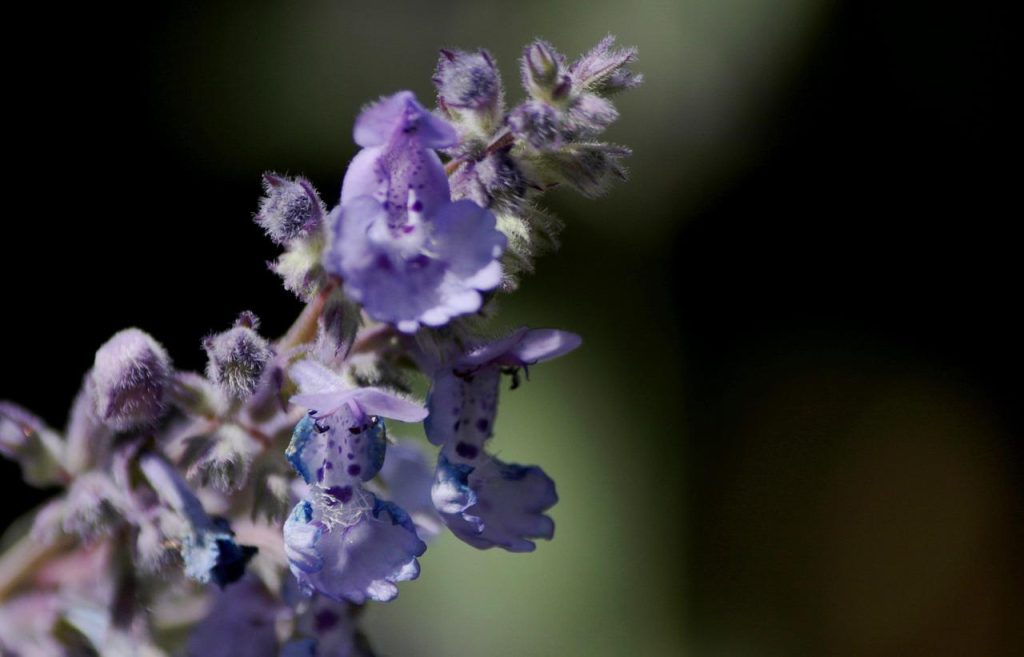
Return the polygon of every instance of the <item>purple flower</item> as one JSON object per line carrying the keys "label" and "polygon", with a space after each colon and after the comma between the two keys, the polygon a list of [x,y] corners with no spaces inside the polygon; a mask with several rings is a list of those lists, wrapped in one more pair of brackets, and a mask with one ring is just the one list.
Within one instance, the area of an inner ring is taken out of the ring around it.
{"label": "purple flower", "polygon": [[338,375],[316,362],[305,360],[293,365],[291,374],[304,392],[291,399],[312,412],[297,424],[285,456],[310,486],[310,498],[298,503],[285,525],[285,547],[291,570],[305,591],[317,591],[334,599],[363,603],[367,598],[386,601],[397,595],[396,582],[415,578],[420,570],[416,559],[426,548],[407,513],[395,504],[381,500],[361,485],[378,474],[384,463],[386,436],[382,416],[407,421],[422,421],[427,411],[421,406],[374,388],[347,388]]}
{"label": "purple flower", "polygon": [[409,516],[395,505],[381,500],[361,487],[354,485],[323,493],[313,501],[303,500],[294,508],[284,527],[285,551],[291,570],[306,592],[316,591],[333,599],[362,603],[369,599],[387,602],[398,595],[397,582],[416,578],[420,572],[417,558],[426,550],[426,545],[419,539]]}
{"label": "purple flower", "polygon": [[383,466],[386,446],[385,428],[381,416],[409,422],[421,421],[427,414],[423,407],[376,388],[348,388],[340,377],[325,367],[311,360],[304,360],[292,366],[291,375],[298,383],[303,393],[292,397],[292,402],[310,409],[311,413],[296,426],[285,456],[307,483],[329,488],[370,480]]}
{"label": "purple flower", "polygon": [[432,490],[432,501],[451,531],[464,542],[480,549],[500,547],[512,552],[531,552],[537,547],[531,538],[552,539],[554,532],[554,524],[551,518],[543,514],[558,501],[554,483],[539,467],[505,463],[486,453],[482,455],[475,466],[450,462],[442,452],[439,459]]}
{"label": "purple flower", "polygon": [[430,414],[425,423],[428,439],[442,447],[431,492],[433,504],[455,536],[478,548],[500,547],[517,552],[531,551],[536,547],[530,538],[551,538],[554,528],[553,521],[543,513],[557,502],[554,482],[538,467],[504,463],[485,452],[485,442],[492,436],[501,373],[511,374],[514,388],[517,384],[519,370],[564,354],[576,348],[582,342],[576,334],[550,329],[531,330],[523,328],[502,339],[472,349],[436,371],[428,400]]}
{"label": "purple flower", "polygon": [[504,338],[468,351],[434,374],[433,383],[427,402],[430,413],[425,422],[427,436],[433,444],[448,446],[461,458],[472,460],[482,447],[483,441],[490,437],[497,409],[498,385],[502,371],[513,374],[513,387],[518,386],[518,369],[528,370],[529,366],[558,357],[578,347],[582,340],[577,335],[559,330],[522,328]]}
{"label": "purple flower", "polygon": [[434,149],[455,146],[458,137],[451,126],[422,107],[410,92],[400,92],[369,107],[358,118],[354,132],[355,142],[364,147],[352,161],[344,179],[339,206],[330,215],[334,238],[325,256],[325,269],[344,280],[346,293],[361,304],[372,318],[396,325],[403,332],[414,332],[420,325],[441,326],[455,316],[477,311],[482,305],[482,293],[495,288],[501,281],[502,273],[499,261],[507,240],[496,228],[495,215],[469,200],[451,201],[447,175]]}

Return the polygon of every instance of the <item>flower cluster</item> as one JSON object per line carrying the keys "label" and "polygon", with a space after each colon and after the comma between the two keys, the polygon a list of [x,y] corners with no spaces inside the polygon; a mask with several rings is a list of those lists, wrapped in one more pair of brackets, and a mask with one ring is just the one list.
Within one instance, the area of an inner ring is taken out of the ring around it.
{"label": "flower cluster", "polygon": [[[474,548],[529,552],[555,532],[549,510],[558,501],[554,481],[540,467],[503,462],[492,453],[500,387],[517,389],[534,366],[577,349],[582,339],[563,330],[520,328],[495,335],[481,328],[498,293],[512,291],[542,246],[552,244],[557,225],[538,208],[539,194],[560,183],[593,197],[623,175],[624,148],[597,141],[618,114],[608,97],[639,84],[633,49],[618,50],[610,37],[571,65],[547,42],[536,41],[525,48],[520,64],[526,99],[509,110],[495,62],[490,53],[442,50],[436,70],[437,110],[426,108],[407,90],[370,103],[357,118],[352,136],[359,149],[343,177],[339,202],[329,210],[309,180],[267,173],[255,222],[284,250],[272,267],[307,307],[284,337],[270,342],[252,312],[243,312],[232,327],[204,338],[205,373],[178,371],[160,343],[139,328],[122,330],[99,348],[62,432],[12,402],[0,402],[0,454],[19,462],[28,483],[64,490],[34,515],[31,532],[0,559],[0,650],[4,654],[93,654],[363,657],[373,654],[357,626],[358,611],[368,600],[387,601],[397,597],[400,583],[417,577],[427,542],[445,530]],[[179,643],[157,631],[159,610],[184,609],[169,623],[192,628]],[[406,433],[421,425],[428,442],[391,439],[396,422]],[[423,403],[411,394],[418,384],[428,387]]]}

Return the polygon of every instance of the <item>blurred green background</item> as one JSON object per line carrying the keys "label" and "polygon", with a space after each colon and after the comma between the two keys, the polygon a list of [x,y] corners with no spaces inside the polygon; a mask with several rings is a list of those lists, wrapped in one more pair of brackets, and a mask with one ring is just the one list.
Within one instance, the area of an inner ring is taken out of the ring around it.
{"label": "blurred green background", "polygon": [[[584,349],[533,371],[530,383],[503,397],[494,446],[504,460],[541,464],[558,482],[557,538],[530,555],[476,551],[446,535],[429,547],[418,582],[405,584],[395,604],[371,606],[365,624],[379,653],[396,657],[895,655],[1002,655],[1019,648],[1022,461],[1018,430],[1019,279],[1000,207],[1007,171],[993,166],[999,136],[998,18],[985,2],[952,10],[931,3],[732,0],[374,2],[210,0],[17,16],[33,46],[11,54],[18,97],[15,159],[29,180],[11,179],[27,209],[12,215],[3,279],[11,313],[4,329],[11,348],[0,397],[20,399],[58,425],[96,346],[123,325],[140,325],[166,344],[181,368],[201,368],[200,338],[247,308],[258,313],[270,335],[282,332],[299,308],[262,264],[276,253],[251,222],[264,169],[307,174],[332,204],[352,154],[351,124],[362,104],[405,87],[432,101],[431,75],[438,47],[487,48],[497,57],[511,102],[520,98],[517,59],[523,45],[540,35],[574,58],[609,33],[638,48],[646,84],[616,101],[622,115],[608,139],[632,147],[631,180],[595,202],[558,190],[547,203],[566,223],[561,252],[545,257],[517,294],[502,301],[499,324],[562,327],[584,335]],[[35,317],[68,333],[56,346],[62,367],[40,372]],[[58,290],[35,279],[40,266],[57,269]]]}

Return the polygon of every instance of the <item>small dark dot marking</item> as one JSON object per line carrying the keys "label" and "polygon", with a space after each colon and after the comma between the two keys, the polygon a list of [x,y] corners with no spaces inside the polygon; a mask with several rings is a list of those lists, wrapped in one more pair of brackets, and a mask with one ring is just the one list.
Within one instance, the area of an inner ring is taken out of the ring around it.
{"label": "small dark dot marking", "polygon": [[361,472],[361,466],[357,464],[350,464],[347,469],[348,474],[352,476],[358,476]]}
{"label": "small dark dot marking", "polygon": [[340,618],[337,614],[330,610],[325,609],[318,612],[314,617],[314,623],[315,629],[319,632],[323,632],[329,630],[337,624]]}
{"label": "small dark dot marking", "polygon": [[346,503],[352,499],[353,492],[351,486],[334,486],[327,489],[326,493],[334,497],[344,503]]}
{"label": "small dark dot marking", "polygon": [[458,442],[455,449],[456,453],[461,457],[467,459],[475,459],[479,452],[476,446],[463,442]]}
{"label": "small dark dot marking", "polygon": [[476,425],[477,429],[481,432],[486,432],[489,427],[489,422],[486,418],[482,418],[477,420]]}

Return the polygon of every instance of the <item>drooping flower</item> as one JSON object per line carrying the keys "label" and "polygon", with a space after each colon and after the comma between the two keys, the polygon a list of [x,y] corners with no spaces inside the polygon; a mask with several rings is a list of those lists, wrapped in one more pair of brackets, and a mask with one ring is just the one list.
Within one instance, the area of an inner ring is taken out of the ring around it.
{"label": "drooping flower", "polygon": [[397,582],[415,578],[419,571],[418,558],[426,549],[407,513],[395,504],[380,499],[362,485],[382,469],[386,447],[386,435],[382,416],[405,421],[421,421],[427,409],[375,388],[348,388],[333,371],[307,359],[292,366],[291,374],[303,392],[293,397],[292,402],[310,409],[310,414],[298,423],[285,456],[310,487],[310,494],[294,508],[285,526],[285,549],[291,570],[305,591],[317,591],[333,599],[361,603],[368,599],[387,601],[397,596]]}
{"label": "drooping flower", "polygon": [[508,373],[516,388],[520,369],[527,375],[529,366],[563,355],[580,345],[580,338],[572,333],[547,329],[531,330],[523,328],[504,338],[468,351],[436,371],[428,400],[430,414],[425,423],[428,438],[441,449],[431,493],[434,506],[453,533],[469,544],[482,549],[499,547],[516,552],[531,551],[536,547],[531,538],[551,538],[554,530],[553,521],[543,513],[558,501],[554,483],[539,467],[505,463],[485,452],[485,444],[493,432],[501,374]]}
{"label": "drooping flower", "polygon": [[368,599],[387,602],[398,595],[397,582],[414,579],[419,575],[418,557],[425,552],[426,546],[417,536],[413,523],[407,514],[394,504],[381,500],[361,487],[352,485],[327,493],[313,501],[304,499],[294,509],[285,524],[285,550],[291,570],[303,588],[309,592],[316,591],[333,599],[361,603]]}
{"label": "drooping flower", "polygon": [[484,452],[473,465],[450,462],[443,452],[439,458],[432,491],[433,502],[450,530],[463,541],[480,549],[500,547],[512,552],[531,552],[537,547],[531,539],[541,538],[550,540],[554,533],[554,522],[543,513],[556,504],[558,499],[553,480],[539,467],[506,463]]}
{"label": "drooping flower", "polygon": [[483,303],[482,293],[494,289],[502,281],[500,258],[507,240],[497,228],[494,214],[468,200],[452,202],[447,176],[434,149],[454,146],[458,137],[451,126],[422,107],[410,92],[400,92],[365,109],[356,122],[354,139],[363,148],[351,162],[343,182],[340,205],[331,213],[332,241],[325,255],[326,270],[344,280],[346,293],[361,304],[372,318],[394,324],[403,332],[414,332],[420,325],[441,326],[456,316],[477,311]]}
{"label": "drooping flower", "polygon": [[582,342],[578,335],[559,330],[522,328],[503,338],[468,351],[434,373],[432,386],[427,401],[430,413],[425,422],[427,436],[433,444],[450,448],[458,457],[472,460],[491,434],[497,410],[498,387],[501,373],[506,372],[512,375],[513,388],[518,386],[520,368],[528,374],[529,366],[555,358],[575,349]]}

